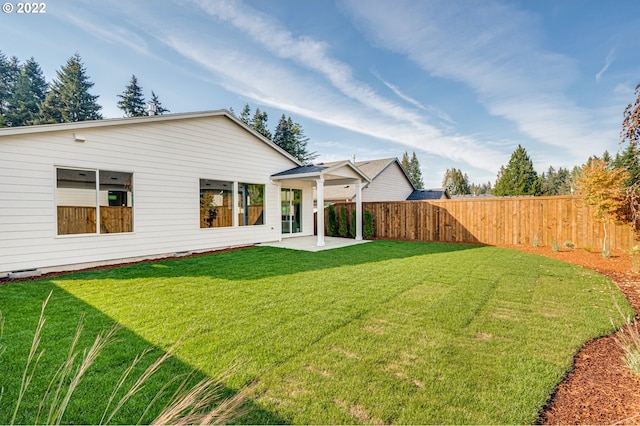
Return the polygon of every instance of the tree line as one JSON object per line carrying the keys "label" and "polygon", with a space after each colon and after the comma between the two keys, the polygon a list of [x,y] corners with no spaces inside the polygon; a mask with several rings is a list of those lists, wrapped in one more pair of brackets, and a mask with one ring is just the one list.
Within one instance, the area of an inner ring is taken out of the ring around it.
{"label": "tree line", "polygon": [[[99,96],[91,93],[93,85],[80,56],[77,52],[56,72],[56,76],[51,82],[47,82],[40,66],[32,56],[22,64],[16,56],[9,58],[0,50],[0,127],[7,127],[74,122],[103,119],[101,112],[102,107],[98,102]],[[251,108],[246,104],[239,119],[304,163],[308,163],[317,157],[316,153],[308,150],[309,139],[305,134],[301,125],[283,114],[272,135],[267,127],[268,113],[257,109],[251,117]],[[132,75],[123,92],[118,95],[117,107],[122,110],[125,117],[136,117],[150,115],[160,115],[170,112],[160,101],[156,93],[151,89],[151,98],[147,101],[136,76]]]}
{"label": "tree line", "polygon": [[[97,101],[100,96],[90,93],[94,84],[90,78],[79,54],[75,52],[57,72],[55,77],[51,82],[47,82],[40,66],[32,56],[22,64],[16,56],[8,58],[0,50],[0,127],[14,127],[30,125],[61,123],[104,119],[100,111],[102,107]],[[121,99],[117,104],[126,117],[147,115],[147,104],[134,74],[122,94],[117,96]],[[153,90],[149,107],[160,114],[170,111],[163,107]]]}

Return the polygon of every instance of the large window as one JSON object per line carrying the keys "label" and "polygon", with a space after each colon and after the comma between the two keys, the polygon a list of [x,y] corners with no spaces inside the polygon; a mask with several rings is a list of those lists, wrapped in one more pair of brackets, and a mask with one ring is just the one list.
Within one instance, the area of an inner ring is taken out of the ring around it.
{"label": "large window", "polygon": [[256,184],[238,183],[238,226],[259,225],[264,225],[264,199],[265,187],[264,185]]}
{"label": "large window", "polygon": [[227,227],[233,226],[233,182],[216,180],[200,179],[200,228]]}
{"label": "large window", "polygon": [[132,179],[132,173],[101,170],[90,170],[60,168],[56,170],[56,194],[58,235],[78,234],[107,233],[133,232],[133,217],[132,206],[133,202]]}

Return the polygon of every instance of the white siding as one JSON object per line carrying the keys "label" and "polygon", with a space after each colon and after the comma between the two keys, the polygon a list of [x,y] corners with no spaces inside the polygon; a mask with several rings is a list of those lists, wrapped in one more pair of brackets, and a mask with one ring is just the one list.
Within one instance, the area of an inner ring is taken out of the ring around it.
{"label": "white siding", "polygon": [[[74,142],[73,130],[67,130],[7,136],[0,136],[0,272],[138,257],[152,256],[185,251],[197,251],[277,240],[280,234],[279,186],[270,182],[269,175],[294,167],[295,163],[223,115],[170,121],[147,122],[81,129],[86,142]],[[56,167],[121,171],[133,173],[134,232],[121,234],[71,235],[57,236],[56,199],[65,195],[56,192]],[[199,178],[256,183],[265,185],[265,225],[241,227],[205,229],[199,227]],[[305,217],[312,221],[310,211]]]}
{"label": "white siding", "polygon": [[393,162],[372,181],[362,192],[363,202],[373,201],[404,201],[412,193],[413,188],[396,162]]}

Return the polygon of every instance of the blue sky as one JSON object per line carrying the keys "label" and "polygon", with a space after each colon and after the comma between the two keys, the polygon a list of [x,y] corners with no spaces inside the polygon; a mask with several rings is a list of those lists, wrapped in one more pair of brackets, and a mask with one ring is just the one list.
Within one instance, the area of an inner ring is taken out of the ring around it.
{"label": "blue sky", "polygon": [[267,111],[272,130],[283,113],[301,123],[320,162],[355,157],[359,160],[401,156],[406,151],[418,154],[426,187],[440,187],[445,170],[454,166],[468,174],[472,183],[494,182],[499,167],[506,164],[519,143],[526,148],[540,174],[550,166],[570,168],[583,163],[591,155],[617,152],[623,109],[634,100],[634,88],[640,81],[640,0],[479,1],[306,0],[216,1],[212,0],[114,1],[46,0],[46,14],[0,13],[1,51],[23,61],[33,56],[43,69],[48,82],[75,51],[81,55],[106,118],[121,117],[117,99],[134,73],[148,98],[152,89],[173,113],[233,108],[238,115],[245,103]]}

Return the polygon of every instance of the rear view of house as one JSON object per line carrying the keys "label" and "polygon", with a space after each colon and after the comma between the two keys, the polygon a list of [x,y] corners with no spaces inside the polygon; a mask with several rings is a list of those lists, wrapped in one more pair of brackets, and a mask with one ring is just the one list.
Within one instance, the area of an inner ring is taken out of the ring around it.
{"label": "rear view of house", "polygon": [[[76,266],[205,250],[279,240],[284,234],[313,235],[313,182],[289,181],[285,187],[270,178],[276,173],[301,166],[297,160],[225,111],[208,112],[119,119],[0,129],[0,277],[23,270],[72,269]],[[283,214],[283,202],[289,211],[296,210],[295,228]]]}

